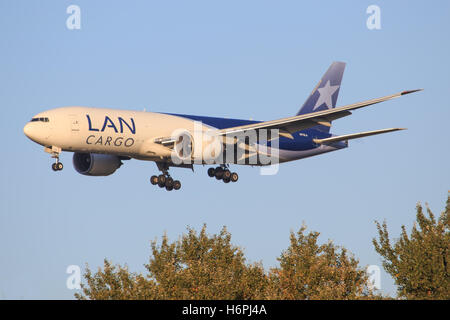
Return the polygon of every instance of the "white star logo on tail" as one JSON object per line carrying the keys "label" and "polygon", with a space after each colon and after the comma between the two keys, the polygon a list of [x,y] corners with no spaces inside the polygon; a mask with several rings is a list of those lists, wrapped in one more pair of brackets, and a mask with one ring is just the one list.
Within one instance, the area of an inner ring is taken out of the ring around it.
{"label": "white star logo on tail", "polygon": [[330,81],[328,80],[324,87],[316,89],[318,90],[320,95],[314,107],[313,106],[313,111],[319,107],[324,103],[328,109],[332,107],[332,95],[339,89],[339,85],[333,86],[330,85]]}

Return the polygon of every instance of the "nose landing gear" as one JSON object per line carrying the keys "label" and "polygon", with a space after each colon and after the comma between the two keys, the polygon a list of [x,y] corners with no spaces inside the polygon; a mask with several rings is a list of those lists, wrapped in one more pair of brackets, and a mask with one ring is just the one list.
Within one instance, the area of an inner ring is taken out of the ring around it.
{"label": "nose landing gear", "polygon": [[225,183],[233,182],[237,182],[239,177],[237,173],[233,172],[230,171],[228,167],[223,165],[215,168],[209,168],[207,172],[209,177],[214,177],[218,180],[222,180]]}
{"label": "nose landing gear", "polygon": [[53,171],[61,171],[63,168],[63,164],[57,160],[55,163],[53,163],[51,167],[52,167]]}
{"label": "nose landing gear", "polygon": [[51,166],[52,170],[55,171],[60,171],[63,169],[63,165],[59,160],[59,156],[62,150],[60,148],[53,146],[51,147],[45,147],[44,151],[51,154],[51,157],[56,160],[55,161]]}

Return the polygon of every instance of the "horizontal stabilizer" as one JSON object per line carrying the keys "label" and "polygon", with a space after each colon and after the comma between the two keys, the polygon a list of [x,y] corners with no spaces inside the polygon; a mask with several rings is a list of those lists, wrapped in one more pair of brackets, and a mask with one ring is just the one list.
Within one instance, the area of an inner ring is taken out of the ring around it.
{"label": "horizontal stabilizer", "polygon": [[364,132],[352,134],[338,136],[334,136],[329,138],[321,139],[313,139],[314,142],[318,144],[328,144],[341,141],[345,141],[364,137],[374,135],[391,132],[401,130],[405,130],[405,128],[387,128],[389,129],[384,129]]}

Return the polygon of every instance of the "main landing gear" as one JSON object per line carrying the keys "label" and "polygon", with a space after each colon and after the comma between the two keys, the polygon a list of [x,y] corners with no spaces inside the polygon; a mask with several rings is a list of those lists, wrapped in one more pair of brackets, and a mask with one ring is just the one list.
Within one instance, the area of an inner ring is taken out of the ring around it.
{"label": "main landing gear", "polygon": [[220,167],[213,168],[209,168],[207,172],[209,177],[214,177],[218,180],[223,180],[224,183],[235,182],[237,182],[239,177],[237,173],[233,172],[232,172],[225,166],[218,166]]}
{"label": "main landing gear", "polygon": [[153,185],[157,185],[161,188],[165,188],[167,191],[178,190],[181,188],[181,182],[178,180],[174,180],[170,175],[168,172],[168,166],[161,164],[157,163],[158,167],[162,172],[159,176],[153,175],[150,179],[151,184]]}
{"label": "main landing gear", "polygon": [[161,189],[165,187],[167,191],[178,190],[181,188],[181,182],[177,180],[173,180],[173,179],[168,173],[166,174],[162,174],[158,176],[155,175],[150,178],[150,182],[154,185],[158,185]]}

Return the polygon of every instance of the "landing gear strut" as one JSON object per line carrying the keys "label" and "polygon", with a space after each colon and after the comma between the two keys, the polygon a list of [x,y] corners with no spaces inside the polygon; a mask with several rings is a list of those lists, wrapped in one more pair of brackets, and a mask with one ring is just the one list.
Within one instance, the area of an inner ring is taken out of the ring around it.
{"label": "landing gear strut", "polygon": [[49,147],[45,147],[44,151],[51,154],[51,157],[56,160],[55,161],[52,165],[51,167],[53,171],[60,171],[63,169],[63,165],[62,162],[59,161],[59,157],[62,150],[60,148],[52,146],[53,147],[47,148]]}
{"label": "landing gear strut", "polygon": [[159,176],[153,175],[150,179],[151,184],[153,185],[157,185],[161,188],[165,188],[167,191],[178,190],[181,188],[181,184],[179,180],[174,180],[170,175],[168,171],[168,166],[165,164],[157,163],[158,169],[163,172]]}
{"label": "landing gear strut", "polygon": [[226,165],[221,165],[221,166],[214,168],[209,168],[207,172],[209,177],[214,177],[218,180],[222,180],[225,183],[233,182],[237,182],[239,177],[237,173],[233,172],[232,173]]}

